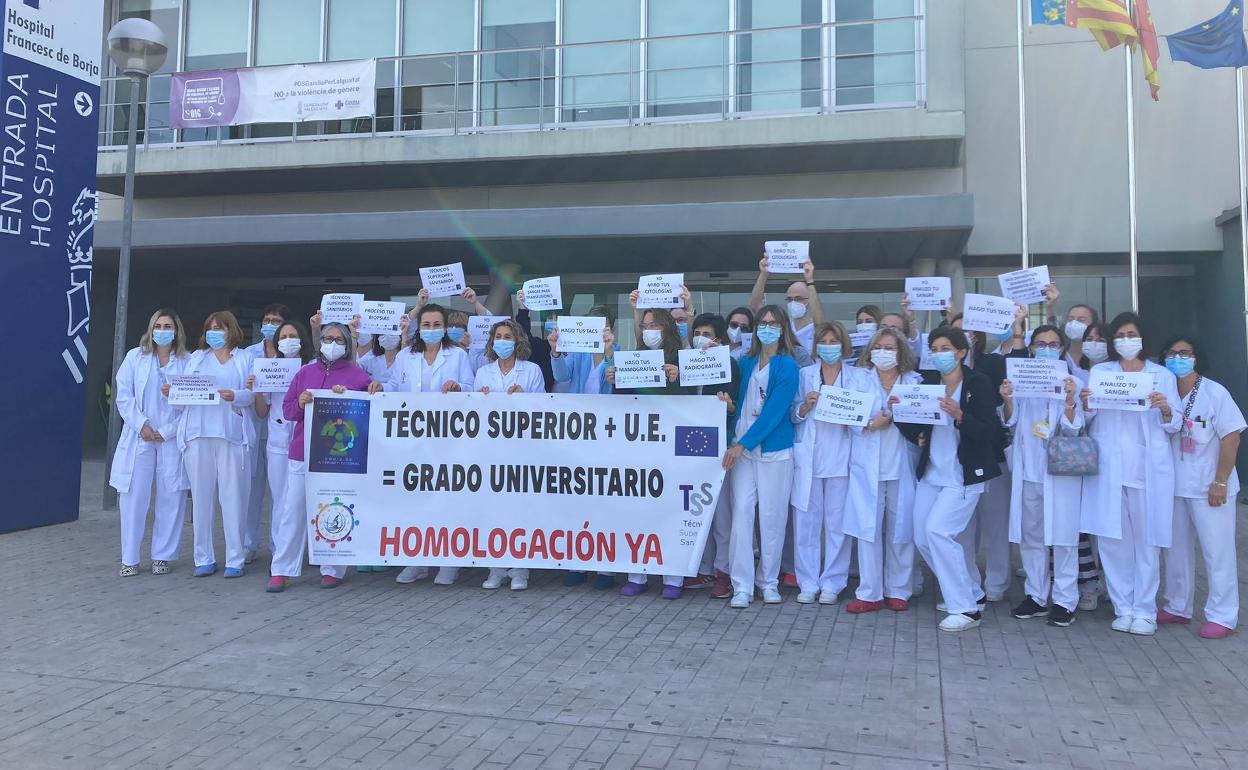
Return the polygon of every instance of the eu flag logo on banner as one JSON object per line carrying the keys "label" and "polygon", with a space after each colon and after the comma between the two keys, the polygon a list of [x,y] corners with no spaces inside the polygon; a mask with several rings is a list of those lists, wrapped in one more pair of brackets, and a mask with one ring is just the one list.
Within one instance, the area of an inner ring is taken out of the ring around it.
{"label": "eu flag logo on banner", "polygon": [[718,428],[714,427],[679,426],[675,427],[675,457],[717,457],[719,453]]}
{"label": "eu flag logo on banner", "polygon": [[1066,0],[1031,0],[1031,25],[1046,25],[1065,26],[1065,18]]}
{"label": "eu flag logo on banner", "polygon": [[1203,69],[1224,68],[1235,68],[1248,66],[1248,45],[1245,40],[1243,25],[1243,12],[1244,0],[1234,0],[1218,16],[1179,32],[1169,35],[1167,39],[1172,61],[1184,61]]}

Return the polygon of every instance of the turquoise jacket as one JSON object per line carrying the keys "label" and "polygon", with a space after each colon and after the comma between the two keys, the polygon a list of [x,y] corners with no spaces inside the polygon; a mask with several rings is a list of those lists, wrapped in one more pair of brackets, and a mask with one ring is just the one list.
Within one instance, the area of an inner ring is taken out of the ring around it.
{"label": "turquoise jacket", "polygon": [[[776,355],[771,358],[768,365],[769,377],[763,406],[758,417],[746,433],[736,440],[749,452],[760,446],[764,453],[780,451],[794,447],[795,429],[791,419],[791,409],[796,398],[799,381],[799,369],[794,358],[788,355]],[[744,406],[751,378],[758,360],[744,354],[738,361],[740,369],[740,386],[738,400],[738,414]]]}

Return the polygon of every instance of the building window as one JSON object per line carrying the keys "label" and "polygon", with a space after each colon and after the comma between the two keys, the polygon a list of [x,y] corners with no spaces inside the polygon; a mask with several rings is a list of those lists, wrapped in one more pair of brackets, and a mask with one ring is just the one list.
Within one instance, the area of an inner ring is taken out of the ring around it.
{"label": "building window", "polygon": [[481,56],[480,101],[481,121],[484,126],[531,125],[554,122],[553,106],[555,98],[553,45],[556,41],[556,0],[482,0],[481,47],[486,50],[511,49]]}
{"label": "building window", "polygon": [[736,110],[743,112],[791,111],[819,107],[822,102],[822,32],[817,26],[807,29],[774,29],[822,24],[823,18],[822,0],[738,0],[736,46]]}
{"label": "building window", "polygon": [[184,70],[191,71],[245,67],[248,62],[250,0],[187,0],[186,54]]}
{"label": "building window", "polygon": [[907,17],[915,15],[915,0],[835,0],[835,21],[840,22],[879,19],[898,19],[894,21],[880,21],[875,24],[840,27],[836,28],[835,101],[838,106],[897,104],[914,103],[917,97],[915,45],[915,22]]}
{"label": "building window", "polygon": [[410,57],[401,64],[401,110],[399,118],[399,130],[453,129],[471,126],[473,105],[474,56],[460,53],[475,50],[476,0],[404,0],[403,55]]}
{"label": "building window", "polygon": [[[164,64],[158,71],[162,73],[177,71],[179,57],[180,30],[179,26],[181,7],[181,0],[119,0],[118,9],[118,20],[133,18],[142,18],[153,22],[163,32],[168,50],[168,56]],[[115,68],[109,59],[111,69],[115,74]]]}
{"label": "building window", "polygon": [[[647,43],[647,114],[651,117],[659,117],[719,113],[725,109],[728,39],[725,34],[706,34],[672,40],[657,40]],[[647,0],[647,34],[652,37],[706,33],[724,33],[728,28],[728,0]]]}
{"label": "building window", "polygon": [[396,0],[329,0],[328,60],[343,60],[379,57],[390,57],[395,55],[396,20],[397,7]]}
{"label": "building window", "polygon": [[632,40],[640,36],[640,3],[636,0],[564,0],[563,14],[562,113],[561,119],[566,122],[581,122],[601,120],[622,120],[636,117],[631,106],[640,100],[640,45]]}
{"label": "building window", "polygon": [[314,62],[321,60],[321,25],[320,0],[257,0],[255,65],[262,66]]}

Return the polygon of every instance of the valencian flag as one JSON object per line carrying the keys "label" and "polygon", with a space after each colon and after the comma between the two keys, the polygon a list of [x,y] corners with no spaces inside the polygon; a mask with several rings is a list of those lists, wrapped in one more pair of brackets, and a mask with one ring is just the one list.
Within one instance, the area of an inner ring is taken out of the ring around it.
{"label": "valencian flag", "polygon": [[1067,0],[1031,0],[1031,25],[1045,25],[1060,26],[1065,25],[1065,13]]}
{"label": "valencian flag", "polygon": [[1244,0],[1232,0],[1225,10],[1214,18],[1185,30],[1169,35],[1167,40],[1172,60],[1188,62],[1199,68],[1209,69],[1226,67],[1233,68],[1248,66],[1248,44],[1245,40],[1243,24],[1243,12]]}
{"label": "valencian flag", "polygon": [[[1149,82],[1153,99],[1158,100],[1160,85],[1159,73],[1157,68],[1160,54],[1158,39],[1147,0],[1067,0],[1065,22],[1068,27],[1090,30],[1103,50],[1107,51],[1125,43],[1134,51],[1138,40],[1141,50],[1145,78]],[[1132,2],[1134,13],[1128,10],[1127,2]]]}

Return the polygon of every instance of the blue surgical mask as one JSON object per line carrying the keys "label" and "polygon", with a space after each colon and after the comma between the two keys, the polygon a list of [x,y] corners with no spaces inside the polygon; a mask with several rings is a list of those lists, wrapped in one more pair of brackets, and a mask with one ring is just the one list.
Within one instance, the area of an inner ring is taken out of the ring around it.
{"label": "blue surgical mask", "polygon": [[262,324],[260,330],[262,335],[265,340],[272,340],[275,335],[279,325],[273,324]]}
{"label": "blue surgical mask", "polygon": [[688,335],[688,324],[684,322],[678,322],[676,324],[678,335],[681,339],[687,339]]}
{"label": "blue surgical mask", "polygon": [[543,327],[546,335],[548,336],[555,331],[556,325],[556,321],[552,319],[549,319],[544,322]]}
{"label": "blue surgical mask", "polygon": [[842,346],[839,344],[817,344],[816,349],[817,355],[823,363],[830,365],[836,364],[841,359],[843,352]]}
{"label": "blue surgical mask", "polygon": [[933,366],[942,374],[949,374],[958,368],[958,362],[954,351],[943,351],[931,353],[930,359]]}
{"label": "blue surgical mask", "polygon": [[1191,358],[1183,358],[1176,356],[1165,359],[1165,364],[1167,369],[1178,378],[1182,378],[1190,374],[1194,371],[1195,363],[1195,359]]}
{"label": "blue surgical mask", "polygon": [[778,343],[781,337],[781,331],[778,327],[766,326],[761,326],[756,330],[755,335],[762,345],[767,346]]}
{"label": "blue surgical mask", "polygon": [[153,331],[151,335],[151,339],[157,346],[164,347],[169,346],[174,341],[176,333],[174,330],[170,330],[159,329]]}
{"label": "blue surgical mask", "polygon": [[458,327],[450,327],[445,330],[445,336],[452,343],[457,344],[461,341],[466,333],[465,329]]}
{"label": "blue surgical mask", "polygon": [[513,340],[497,339],[493,341],[493,350],[499,359],[508,359],[514,354],[515,348],[515,343]]}
{"label": "blue surgical mask", "polygon": [[218,350],[224,347],[226,343],[226,333],[221,330],[210,330],[205,333],[205,340],[211,349]]}
{"label": "blue surgical mask", "polygon": [[1058,360],[1061,356],[1061,350],[1044,347],[1045,348],[1037,348],[1034,352],[1034,358],[1045,360]]}
{"label": "blue surgical mask", "polygon": [[446,330],[442,329],[422,329],[419,333],[421,340],[427,345],[433,345],[441,343],[446,334]]}

